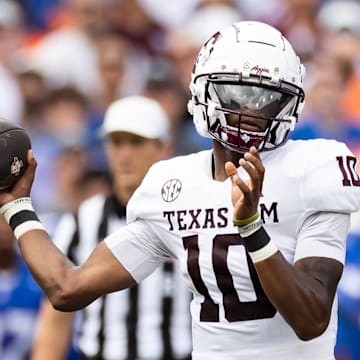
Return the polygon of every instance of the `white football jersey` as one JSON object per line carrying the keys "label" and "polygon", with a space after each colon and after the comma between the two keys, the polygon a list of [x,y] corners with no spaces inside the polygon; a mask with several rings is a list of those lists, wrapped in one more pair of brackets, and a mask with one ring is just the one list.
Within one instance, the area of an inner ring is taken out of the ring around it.
{"label": "white football jersey", "polygon": [[[337,302],[335,298],[330,325],[319,338],[305,342],[298,339],[294,332],[268,300],[261,286],[253,265],[245,250],[244,244],[232,222],[233,208],[231,201],[231,179],[221,182],[212,180],[212,149],[195,154],[175,158],[157,163],[150,170],[128,205],[128,226],[110,236],[105,240],[109,248],[137,281],[141,281],[168,256],[178,258],[186,281],[193,292],[191,310],[193,325],[193,360],[270,359],[282,360],[311,359],[324,360],[334,359],[333,351],[336,337],[337,323]],[[259,209],[265,228],[288,262],[292,264],[298,259],[313,256],[329,257],[344,263],[346,237],[348,232],[350,213],[360,209],[360,180],[355,171],[356,159],[344,144],[327,140],[312,140],[308,141],[288,141],[284,146],[272,151],[260,154],[266,170]],[[243,179],[249,178],[243,169],[239,167],[238,172]]]}

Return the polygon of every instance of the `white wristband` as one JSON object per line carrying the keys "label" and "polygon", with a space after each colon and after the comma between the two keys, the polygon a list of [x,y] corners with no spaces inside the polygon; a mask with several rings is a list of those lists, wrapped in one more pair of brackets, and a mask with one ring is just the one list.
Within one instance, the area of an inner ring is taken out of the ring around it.
{"label": "white wristband", "polygon": [[254,263],[262,261],[270,257],[275,254],[278,250],[276,244],[272,241],[270,237],[264,228],[260,225],[261,226],[254,226],[255,230],[252,229],[250,230],[251,234],[243,238],[247,252]]}
{"label": "white wristband", "polygon": [[241,237],[244,238],[249,236],[256,232],[259,228],[260,229],[263,224],[263,223],[261,219],[258,219],[246,225],[239,227],[238,226],[238,231]]}
{"label": "white wristband", "polygon": [[267,245],[266,245],[262,248],[256,251],[252,252],[248,252],[250,257],[251,257],[253,263],[256,263],[264,260],[270,257],[276,253],[279,250],[272,240],[270,240]]}
{"label": "white wristband", "polygon": [[25,233],[31,230],[39,229],[46,231],[45,227],[42,224],[36,214],[32,205],[31,199],[28,197],[24,197],[22,198],[16,199],[4,205],[0,208],[0,211],[12,229],[16,238],[18,239]]}
{"label": "white wristband", "polygon": [[22,210],[27,210],[34,211],[30,197],[22,197],[24,198],[19,198],[7,203],[3,205],[0,209],[1,214],[3,215],[8,223],[10,222],[10,218],[17,213]]}

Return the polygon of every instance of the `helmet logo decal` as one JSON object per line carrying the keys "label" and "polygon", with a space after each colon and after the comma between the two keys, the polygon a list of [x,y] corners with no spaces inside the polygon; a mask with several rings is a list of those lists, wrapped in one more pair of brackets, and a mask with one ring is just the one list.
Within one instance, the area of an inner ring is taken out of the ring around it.
{"label": "helmet logo decal", "polygon": [[268,73],[269,75],[270,71],[269,69],[264,67],[260,67],[259,65],[256,65],[251,68],[251,71],[256,73],[256,75],[262,75],[262,73]]}
{"label": "helmet logo decal", "polygon": [[199,54],[197,59],[194,65],[193,72],[195,72],[196,65],[199,63],[203,65],[209,60],[210,56],[214,49],[214,45],[222,36],[220,32],[217,32],[209,39],[205,42],[202,49]]}
{"label": "helmet logo decal", "polygon": [[250,136],[244,133],[243,132],[240,136],[241,139],[246,143],[247,143],[251,140]]}
{"label": "helmet logo decal", "polygon": [[182,183],[177,179],[170,179],[162,186],[161,195],[164,201],[169,202],[171,202],[178,198],[180,194],[182,187]]}

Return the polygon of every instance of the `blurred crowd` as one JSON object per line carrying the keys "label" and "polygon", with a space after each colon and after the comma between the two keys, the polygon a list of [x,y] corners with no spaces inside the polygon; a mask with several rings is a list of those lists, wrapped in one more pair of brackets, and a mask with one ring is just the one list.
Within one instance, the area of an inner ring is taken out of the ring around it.
{"label": "blurred crowd", "polygon": [[[174,156],[211,147],[210,141],[198,136],[187,111],[188,89],[192,66],[201,44],[219,28],[238,20],[259,20],[274,25],[286,35],[305,64],[307,72],[305,87],[306,96],[305,107],[297,127],[291,137],[298,139],[323,137],[344,141],[356,154],[360,156],[360,0],[234,0],[0,0],[0,117],[17,122],[29,132],[38,167],[32,195],[34,203],[50,232],[63,212],[75,210],[80,202],[94,193],[108,191],[109,181],[106,162],[99,133],[105,110],[111,102],[127,95],[142,94],[160,101],[171,121]],[[360,220],[355,216],[348,247],[347,267],[339,290],[340,315],[339,320],[340,328],[337,349],[337,360],[360,360]],[[0,338],[3,331],[0,318]]]}

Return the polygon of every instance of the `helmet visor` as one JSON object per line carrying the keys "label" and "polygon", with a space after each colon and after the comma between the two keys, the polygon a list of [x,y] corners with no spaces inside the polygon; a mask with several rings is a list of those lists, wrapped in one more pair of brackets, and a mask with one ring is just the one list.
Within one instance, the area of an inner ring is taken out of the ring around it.
{"label": "helmet visor", "polygon": [[287,93],[264,87],[253,85],[221,83],[213,82],[210,84],[218,97],[220,103],[223,108],[241,113],[246,113],[248,112],[255,113],[259,116],[266,119],[273,119],[283,115],[282,110],[287,107],[287,106],[293,98],[293,96]]}

